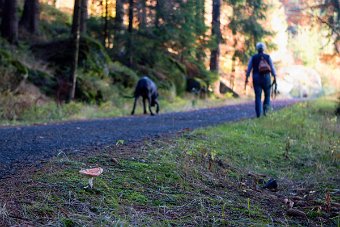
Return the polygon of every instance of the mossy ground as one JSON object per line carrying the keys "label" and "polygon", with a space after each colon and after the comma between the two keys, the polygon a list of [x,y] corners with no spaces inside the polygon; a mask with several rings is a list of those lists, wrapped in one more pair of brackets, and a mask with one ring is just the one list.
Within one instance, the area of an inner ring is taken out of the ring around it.
{"label": "mossy ground", "polygon": [[[317,101],[300,103],[288,108],[271,114],[265,118],[242,121],[199,130],[182,132],[175,136],[125,145],[123,140],[110,147],[73,156],[67,156],[62,153],[39,169],[33,168],[22,172],[20,177],[6,179],[0,183],[0,223],[11,225],[18,223],[26,223],[36,225],[71,226],[108,226],[135,225],[158,226],[178,225],[201,226],[326,226],[339,226],[339,193],[340,183],[339,172],[340,142],[339,121],[334,113],[336,106],[334,101],[324,99]],[[104,168],[103,174],[94,180],[94,189],[86,191],[87,178],[79,174],[79,169],[97,166]],[[274,177],[278,182],[278,191],[274,192],[261,188],[260,179],[267,180]],[[286,197],[294,202],[293,208],[304,212],[305,216],[295,217],[287,214],[288,207],[282,202]]]}

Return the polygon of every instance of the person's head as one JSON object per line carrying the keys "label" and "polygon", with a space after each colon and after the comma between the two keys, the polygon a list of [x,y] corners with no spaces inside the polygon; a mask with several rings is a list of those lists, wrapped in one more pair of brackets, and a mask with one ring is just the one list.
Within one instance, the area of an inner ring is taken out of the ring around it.
{"label": "person's head", "polygon": [[265,44],[261,42],[258,42],[256,45],[256,47],[257,51],[262,53],[262,51],[263,53],[266,48]]}

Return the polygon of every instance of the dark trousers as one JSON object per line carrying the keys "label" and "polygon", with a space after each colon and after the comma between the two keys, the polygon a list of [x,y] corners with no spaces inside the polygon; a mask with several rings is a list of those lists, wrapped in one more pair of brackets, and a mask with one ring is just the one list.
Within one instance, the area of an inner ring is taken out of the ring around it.
{"label": "dark trousers", "polygon": [[[270,97],[271,85],[271,81],[270,74],[265,74],[267,75],[253,75],[253,81],[255,96],[255,108],[257,117],[261,117],[262,108],[263,110],[263,114],[266,115],[266,114],[270,108]],[[261,99],[262,97],[262,90],[264,93],[263,109],[262,106]]]}

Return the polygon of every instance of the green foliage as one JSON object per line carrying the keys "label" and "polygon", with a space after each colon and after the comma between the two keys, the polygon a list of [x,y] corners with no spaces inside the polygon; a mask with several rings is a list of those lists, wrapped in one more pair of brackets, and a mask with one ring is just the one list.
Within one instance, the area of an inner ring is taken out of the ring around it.
{"label": "green foliage", "polygon": [[[80,41],[79,60],[78,80],[76,89],[76,98],[83,101],[90,102],[101,102],[108,99],[112,83],[109,75],[112,62],[104,49],[100,43],[89,37],[81,37]],[[36,56],[42,57],[50,64],[56,66],[56,73],[55,77],[64,79],[69,77],[72,58],[72,44],[71,39],[61,39],[55,41],[38,44],[33,46],[32,49]],[[47,75],[41,75],[41,73],[37,73],[32,71],[31,75],[33,82],[39,86],[39,81],[43,77],[47,83],[45,86],[52,85],[51,79],[47,79]]]}
{"label": "green foliage", "polygon": [[[81,37],[80,41],[79,50],[79,67],[82,67],[85,72],[91,72],[95,77],[103,78],[108,76],[108,65],[112,62],[104,49],[99,42],[89,37]],[[38,44],[32,46],[32,50],[35,55],[43,59],[49,63],[57,68],[57,72],[64,73],[69,70],[71,65],[72,59],[72,43],[71,39],[67,38],[68,39],[63,38],[61,39],[52,41]]]}
{"label": "green foliage", "polygon": [[[171,89],[175,87],[176,95],[182,95],[185,90],[185,85],[187,76],[184,61],[188,61],[192,62],[198,66],[200,70],[197,76],[205,81],[210,81],[209,75],[203,66],[208,37],[205,35],[207,28],[204,23],[204,9],[202,0],[190,0],[185,2],[176,0],[171,2],[159,2],[156,11],[156,17],[160,23],[155,22],[155,24],[149,23],[147,27],[139,30],[135,29],[131,34],[123,31],[113,34],[117,36],[108,41],[113,42],[113,48],[107,50],[113,59],[131,67],[139,76],[144,75],[148,75],[155,80],[161,89]],[[102,40],[102,29],[101,18],[92,18],[89,22],[89,33]],[[114,75],[118,79],[118,83],[122,82],[125,87],[134,82],[130,72],[129,77],[121,79],[122,76]],[[109,23],[109,27],[114,26]]]}
{"label": "green foliage", "polygon": [[338,44],[340,40],[340,2],[337,0],[324,0],[320,2],[322,3],[310,8],[309,2],[304,2],[303,12],[304,14],[313,15],[310,19],[311,19],[310,25],[317,26],[323,32],[319,32],[319,41],[324,40],[322,49],[325,49],[325,42],[329,47],[331,44],[331,52],[338,54],[340,50]]}
{"label": "green foliage", "polygon": [[[161,80],[160,84],[160,88],[168,88],[174,85],[176,89],[176,93],[177,95],[181,95],[185,91],[185,87],[186,81],[185,75],[181,69],[177,64],[172,61],[171,57],[169,57],[162,55],[164,56],[160,56],[159,60],[155,63],[154,68],[156,73],[152,75],[155,77],[159,80]],[[157,77],[158,73],[161,73],[166,76],[163,81],[162,78]]]}
{"label": "green foliage", "polygon": [[70,33],[70,29],[71,21],[72,20],[71,15],[62,12],[58,10],[54,7],[50,5],[42,3],[40,3],[40,32],[45,39],[53,39],[58,38],[58,37],[67,35]]}
{"label": "green foliage", "polygon": [[114,63],[110,65],[109,72],[109,74],[113,81],[113,84],[122,85],[124,86],[122,87],[132,88],[135,86],[138,80],[138,76],[134,71],[118,62],[114,62]]}
{"label": "green foliage", "polygon": [[79,52],[79,66],[83,68],[83,70],[88,71],[92,71],[92,72],[97,74],[96,76],[100,78],[103,78],[108,76],[108,68],[111,61],[110,57],[107,54],[104,48],[99,42],[92,38],[88,37],[81,37],[80,41]]}
{"label": "green foliage", "polygon": [[22,81],[27,77],[28,68],[24,65],[18,60],[9,52],[4,49],[0,49],[0,82],[1,80],[0,87],[0,91],[10,90],[14,90],[20,83]]}
{"label": "green foliage", "polygon": [[5,46],[5,48],[0,50],[0,79],[2,83],[0,85],[0,91],[8,90],[12,91],[16,89],[20,83],[26,80],[32,83],[37,86],[46,94],[51,96],[55,94],[56,85],[56,80],[54,76],[47,72],[45,68],[41,70],[31,65],[35,60],[34,58],[30,57],[29,61],[21,59],[26,59],[29,53],[26,47],[20,46],[13,50],[13,47],[9,47],[4,41],[0,40],[1,44]]}
{"label": "green foliage", "polygon": [[[289,39],[289,43],[293,52],[295,59],[302,61],[305,65],[310,66],[314,66],[317,62],[317,57],[321,52],[324,47],[320,41],[321,38],[322,40],[322,33],[319,28],[306,27],[304,28],[302,27],[298,29],[297,34],[291,34]],[[306,44],[308,44],[308,48],[306,48]]]}
{"label": "green foliage", "polygon": [[56,78],[52,75],[46,72],[41,71],[39,70],[29,69],[28,74],[28,81],[29,81],[35,85],[40,88],[41,91],[45,94],[49,96],[54,96],[56,92],[57,84]]}
{"label": "green foliage", "polygon": [[265,29],[261,22],[265,21],[265,13],[268,9],[269,5],[262,0],[258,0],[254,1],[250,0],[229,0],[228,2],[233,8],[233,15],[230,22],[229,26],[232,31],[234,35],[238,32],[245,36],[245,53],[236,51],[235,56],[239,58],[244,64],[249,60],[249,56],[253,55],[256,51],[255,47],[256,43],[262,41],[263,43],[263,38],[272,34],[269,30]]}

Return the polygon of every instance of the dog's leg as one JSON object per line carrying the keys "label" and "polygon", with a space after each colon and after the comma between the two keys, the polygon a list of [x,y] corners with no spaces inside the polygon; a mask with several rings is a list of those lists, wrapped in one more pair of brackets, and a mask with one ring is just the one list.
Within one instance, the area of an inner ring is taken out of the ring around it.
{"label": "dog's leg", "polygon": [[157,100],[155,100],[156,108],[156,112],[158,115],[159,111],[159,104]]}
{"label": "dog's leg", "polygon": [[147,100],[148,100],[148,104],[149,110],[151,115],[153,116],[155,114],[152,112],[151,105],[151,96],[149,96]]}
{"label": "dog's leg", "polygon": [[133,108],[131,114],[132,115],[134,115],[136,106],[136,101],[137,103],[138,96],[136,96],[134,100]]}
{"label": "dog's leg", "polygon": [[144,114],[147,114],[146,105],[145,101],[147,100],[144,98],[143,99],[143,106]]}

